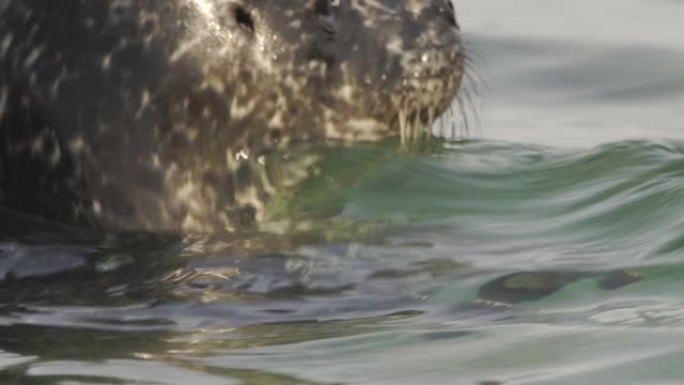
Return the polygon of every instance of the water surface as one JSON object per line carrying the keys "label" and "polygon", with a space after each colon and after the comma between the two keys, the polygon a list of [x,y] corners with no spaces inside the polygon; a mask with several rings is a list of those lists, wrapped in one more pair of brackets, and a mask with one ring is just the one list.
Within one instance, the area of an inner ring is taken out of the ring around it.
{"label": "water surface", "polygon": [[679,111],[684,99],[684,42],[680,22],[684,4],[674,1],[621,0],[564,2],[543,0],[458,0],[456,6],[473,54],[479,92],[471,88],[472,112],[479,120],[465,140],[433,141],[431,151],[412,153],[397,150],[397,142],[329,148],[316,176],[273,203],[267,232],[184,239],[165,234],[89,234],[18,219],[3,222],[0,247],[0,383],[39,385],[322,384],[676,384],[684,378],[684,302],[680,294],[684,288],[684,132]]}

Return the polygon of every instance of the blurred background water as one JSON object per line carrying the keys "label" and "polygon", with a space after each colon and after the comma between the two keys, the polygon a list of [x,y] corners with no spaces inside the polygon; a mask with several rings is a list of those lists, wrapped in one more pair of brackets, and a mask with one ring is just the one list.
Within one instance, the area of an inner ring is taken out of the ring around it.
{"label": "blurred background water", "polygon": [[475,66],[487,85],[482,123],[486,138],[528,143],[541,143],[556,146],[586,147],[601,143],[633,138],[684,138],[679,116],[684,99],[684,75],[681,69],[684,64],[684,43],[680,21],[684,6],[681,1],[609,0],[598,2],[587,0],[571,2],[532,0],[508,2],[502,0],[456,1],[459,18],[474,53]]}
{"label": "blurred background water", "polygon": [[0,362],[0,384],[58,385],[111,384],[199,384],[680,384],[684,379],[684,249],[684,133],[679,112],[684,100],[684,43],[681,24],[684,2],[672,1],[613,0],[564,2],[544,0],[456,0],[455,4],[473,56],[470,93],[471,135],[465,140],[432,142],[432,151],[409,153],[397,151],[397,142],[329,148],[316,176],[272,203],[268,231],[199,239],[147,234],[111,234],[98,237],[24,223],[23,219],[3,225],[0,247]]}

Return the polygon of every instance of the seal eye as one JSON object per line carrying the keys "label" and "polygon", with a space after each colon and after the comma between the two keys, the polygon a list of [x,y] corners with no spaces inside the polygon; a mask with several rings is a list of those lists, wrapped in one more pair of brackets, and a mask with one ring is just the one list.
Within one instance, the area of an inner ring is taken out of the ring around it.
{"label": "seal eye", "polygon": [[323,16],[330,16],[333,7],[339,7],[339,0],[316,0],[314,5],[314,9],[317,14]]}
{"label": "seal eye", "polygon": [[330,14],[331,10],[330,8],[331,4],[331,0],[316,0],[314,7],[315,12],[320,15],[325,16],[331,15]]}
{"label": "seal eye", "polygon": [[236,20],[237,24],[247,29],[252,32],[254,32],[255,28],[253,19],[249,12],[244,9],[243,7],[237,6],[234,10],[235,22]]}

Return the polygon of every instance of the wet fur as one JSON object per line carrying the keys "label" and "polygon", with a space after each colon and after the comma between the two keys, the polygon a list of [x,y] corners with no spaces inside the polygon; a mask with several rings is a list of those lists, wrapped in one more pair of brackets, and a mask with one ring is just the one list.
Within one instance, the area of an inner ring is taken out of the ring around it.
{"label": "wet fur", "polygon": [[277,188],[269,179],[270,155],[292,142],[328,139],[351,141],[375,140],[399,134],[402,121],[429,123],[451,105],[463,75],[464,55],[452,5],[446,0],[245,0],[240,2],[231,0],[0,0],[0,203],[59,222],[111,229],[211,232],[255,225],[269,195]]}

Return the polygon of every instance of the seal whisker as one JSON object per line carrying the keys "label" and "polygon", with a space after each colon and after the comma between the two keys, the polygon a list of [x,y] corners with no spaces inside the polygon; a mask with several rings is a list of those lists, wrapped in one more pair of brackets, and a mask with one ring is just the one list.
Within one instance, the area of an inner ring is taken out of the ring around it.
{"label": "seal whisker", "polygon": [[458,95],[460,112],[461,116],[466,120],[470,115],[473,118],[468,121],[472,121],[474,129],[481,129],[481,124],[479,112],[484,101],[480,86],[481,82],[479,77],[473,76],[473,72],[465,72],[464,80]]}

